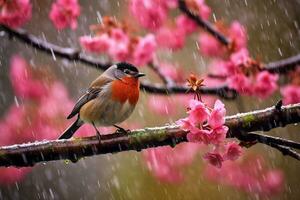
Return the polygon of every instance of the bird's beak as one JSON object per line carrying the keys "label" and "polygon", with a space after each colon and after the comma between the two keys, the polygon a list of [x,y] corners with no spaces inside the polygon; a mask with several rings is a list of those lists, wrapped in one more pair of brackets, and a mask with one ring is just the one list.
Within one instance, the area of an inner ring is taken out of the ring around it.
{"label": "bird's beak", "polygon": [[143,73],[137,73],[137,74],[133,76],[137,78],[142,77],[146,75]]}

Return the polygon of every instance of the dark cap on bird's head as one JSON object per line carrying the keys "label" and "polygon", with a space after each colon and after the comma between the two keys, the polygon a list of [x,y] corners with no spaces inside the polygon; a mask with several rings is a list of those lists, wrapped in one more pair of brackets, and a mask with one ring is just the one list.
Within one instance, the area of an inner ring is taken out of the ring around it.
{"label": "dark cap on bird's head", "polygon": [[126,74],[130,75],[137,78],[144,76],[146,75],[144,73],[140,73],[137,68],[133,65],[129,63],[123,62],[121,62],[116,64],[118,70],[119,70],[125,73]]}

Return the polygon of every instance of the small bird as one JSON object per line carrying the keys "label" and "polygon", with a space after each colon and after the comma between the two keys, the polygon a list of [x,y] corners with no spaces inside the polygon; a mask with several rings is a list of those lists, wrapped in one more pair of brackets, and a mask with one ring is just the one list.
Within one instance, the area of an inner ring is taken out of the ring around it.
{"label": "small bird", "polygon": [[140,73],[136,67],[129,63],[121,62],[111,66],[105,71],[95,80],[90,85],[86,92],[77,102],[67,119],[69,119],[77,115],[77,120],[65,130],[59,138],[60,139],[66,139],[71,138],[78,129],[85,123],[89,123],[93,125],[100,140],[100,134],[96,126],[115,126],[119,132],[128,132],[115,124],[122,122],[128,118],[132,113],[139,98],[139,78],[146,75],[144,73]]}

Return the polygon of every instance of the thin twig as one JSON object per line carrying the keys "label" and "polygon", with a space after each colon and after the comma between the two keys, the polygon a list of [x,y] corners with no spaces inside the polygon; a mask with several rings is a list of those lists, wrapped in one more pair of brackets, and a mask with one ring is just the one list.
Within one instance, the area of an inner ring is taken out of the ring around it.
{"label": "thin twig", "polygon": [[[74,162],[83,157],[99,154],[112,153],[131,150],[139,151],[143,149],[154,147],[167,145],[174,146],[179,143],[187,141],[186,136],[187,132],[182,130],[176,125],[170,125],[168,126],[142,129],[132,131],[126,135],[118,135],[112,134],[101,137],[101,144],[97,137],[90,137],[74,139],[64,140],[47,141],[2,147],[0,149],[0,166],[31,166],[37,163],[55,160],[61,160],[68,159]],[[227,137],[240,137],[239,131],[246,133],[256,131],[266,131],[270,129],[300,122],[300,103],[281,107],[280,114],[275,106],[265,109],[226,117],[226,121],[225,124],[229,127],[229,131]]]}
{"label": "thin twig", "polygon": [[178,5],[180,10],[201,27],[211,34],[219,41],[223,44],[227,46],[231,43],[230,42],[228,38],[220,32],[216,30],[216,28],[209,22],[205,20],[204,20],[198,15],[192,13],[187,6],[185,0],[178,0]]}
{"label": "thin twig", "polygon": [[292,149],[289,147],[284,146],[272,143],[268,144],[267,145],[272,147],[276,149],[281,152],[284,156],[287,155],[298,160],[300,160],[300,154],[296,151]]}

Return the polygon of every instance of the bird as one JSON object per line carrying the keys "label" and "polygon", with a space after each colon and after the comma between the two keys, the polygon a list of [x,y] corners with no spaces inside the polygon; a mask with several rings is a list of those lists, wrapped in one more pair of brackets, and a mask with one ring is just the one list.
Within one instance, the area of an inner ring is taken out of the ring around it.
{"label": "bird", "polygon": [[77,118],[61,135],[59,139],[70,139],[78,129],[85,123],[91,124],[95,128],[97,136],[101,139],[100,133],[96,126],[114,126],[117,128],[117,132],[121,133],[121,132],[125,133],[128,131],[117,125],[118,124],[126,120],[133,112],[139,98],[139,87],[140,83],[139,78],[145,76],[145,74],[138,71],[138,69],[132,64],[124,62],[113,64],[92,82],[84,95],[79,98],[70,114],[67,116],[67,120],[77,116]]}

